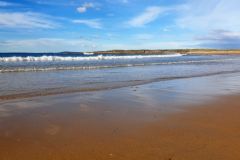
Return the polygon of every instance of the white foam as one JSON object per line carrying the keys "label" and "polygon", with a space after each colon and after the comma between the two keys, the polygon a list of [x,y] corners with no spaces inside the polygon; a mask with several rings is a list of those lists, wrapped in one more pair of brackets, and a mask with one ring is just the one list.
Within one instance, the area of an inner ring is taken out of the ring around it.
{"label": "white foam", "polygon": [[18,56],[12,57],[0,57],[0,61],[3,62],[14,62],[31,61],[80,61],[89,60],[87,61],[96,60],[102,60],[127,59],[135,59],[152,58],[159,58],[176,57],[183,56],[182,54],[176,53],[176,54],[158,55],[127,55],[122,56],[108,55],[102,55],[83,57],[75,57],[67,56],[69,57],[55,56],[46,56],[36,57],[32,56],[24,57],[16,57]]}
{"label": "white foam", "polygon": [[90,52],[85,52],[82,54],[87,55],[94,55],[94,53]]}
{"label": "white foam", "polygon": [[221,62],[234,61],[238,61],[240,60],[235,58],[235,59],[230,58],[228,59],[221,59],[203,60],[184,61],[166,62],[152,63],[144,64],[146,63],[130,64],[124,64],[112,65],[94,66],[64,66],[40,67],[42,66],[36,67],[27,67],[20,68],[22,67],[5,68],[1,68],[0,66],[0,73],[11,72],[19,72],[38,71],[42,71],[61,70],[87,70],[96,69],[107,68],[124,67],[128,67],[153,65],[166,65],[185,64],[189,64],[208,63]]}

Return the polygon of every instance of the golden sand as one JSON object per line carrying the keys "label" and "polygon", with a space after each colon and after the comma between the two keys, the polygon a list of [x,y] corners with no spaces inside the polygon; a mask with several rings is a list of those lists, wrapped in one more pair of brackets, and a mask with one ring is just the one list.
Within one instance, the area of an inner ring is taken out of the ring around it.
{"label": "golden sand", "polygon": [[190,106],[183,112],[168,114],[160,117],[156,116],[152,121],[141,121],[149,114],[146,111],[140,112],[133,116],[127,112],[121,112],[98,105],[92,105],[82,104],[77,108],[66,110],[63,109],[69,106],[58,106],[58,109],[49,107],[30,109],[25,112],[5,118],[0,121],[0,160],[104,160],[108,159],[125,160],[223,160],[235,160],[240,159],[240,96],[233,96],[229,97],[221,97],[218,101],[204,105],[194,107]]}

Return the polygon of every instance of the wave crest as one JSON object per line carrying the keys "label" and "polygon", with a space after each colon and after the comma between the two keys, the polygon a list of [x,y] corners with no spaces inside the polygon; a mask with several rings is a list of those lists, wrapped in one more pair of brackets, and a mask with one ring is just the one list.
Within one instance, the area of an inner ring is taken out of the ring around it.
{"label": "wave crest", "polygon": [[0,57],[0,62],[18,62],[27,61],[31,62],[36,61],[82,61],[89,60],[87,61],[96,60],[103,60],[122,59],[134,59],[153,58],[161,58],[176,57],[183,56],[182,54],[176,53],[176,54],[158,55],[125,55],[121,56],[109,55],[99,55],[95,56],[75,57],[70,56],[66,57],[60,56],[45,56],[37,57],[33,56],[21,57],[13,56],[15,57]]}

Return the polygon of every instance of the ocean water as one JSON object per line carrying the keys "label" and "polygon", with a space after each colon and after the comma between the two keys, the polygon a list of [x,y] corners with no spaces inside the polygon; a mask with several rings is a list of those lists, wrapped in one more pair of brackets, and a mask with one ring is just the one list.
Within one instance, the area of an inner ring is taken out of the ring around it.
{"label": "ocean water", "polygon": [[42,53],[36,53],[32,54],[28,53],[0,53],[0,72],[12,72],[35,71],[41,71],[58,70],[91,69],[106,68],[119,67],[139,65],[142,65],[146,63],[151,63],[158,62],[157,59],[162,58],[167,58],[178,57],[183,56],[178,53],[174,54],[162,55],[103,55],[87,54],[81,53],[77,54],[51,53],[46,54]]}
{"label": "ocean water", "polygon": [[83,54],[38,54],[36,53],[32,54],[20,53],[18,54],[0,53],[0,100],[32,97],[39,96],[61,94],[65,93],[80,92],[103,90],[132,86],[163,81],[169,81],[177,79],[183,79],[219,75],[225,75],[234,74],[240,72],[240,56],[232,55],[182,55],[178,53],[165,55],[105,55]]}

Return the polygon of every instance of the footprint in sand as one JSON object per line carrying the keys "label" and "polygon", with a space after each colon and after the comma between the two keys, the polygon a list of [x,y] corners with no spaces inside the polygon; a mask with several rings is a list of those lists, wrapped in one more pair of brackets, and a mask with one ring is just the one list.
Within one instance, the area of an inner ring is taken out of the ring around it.
{"label": "footprint in sand", "polygon": [[80,104],[79,111],[82,112],[88,112],[90,109],[88,105],[84,104]]}
{"label": "footprint in sand", "polygon": [[57,134],[60,130],[60,127],[56,125],[50,125],[45,131],[45,133],[52,136]]}

